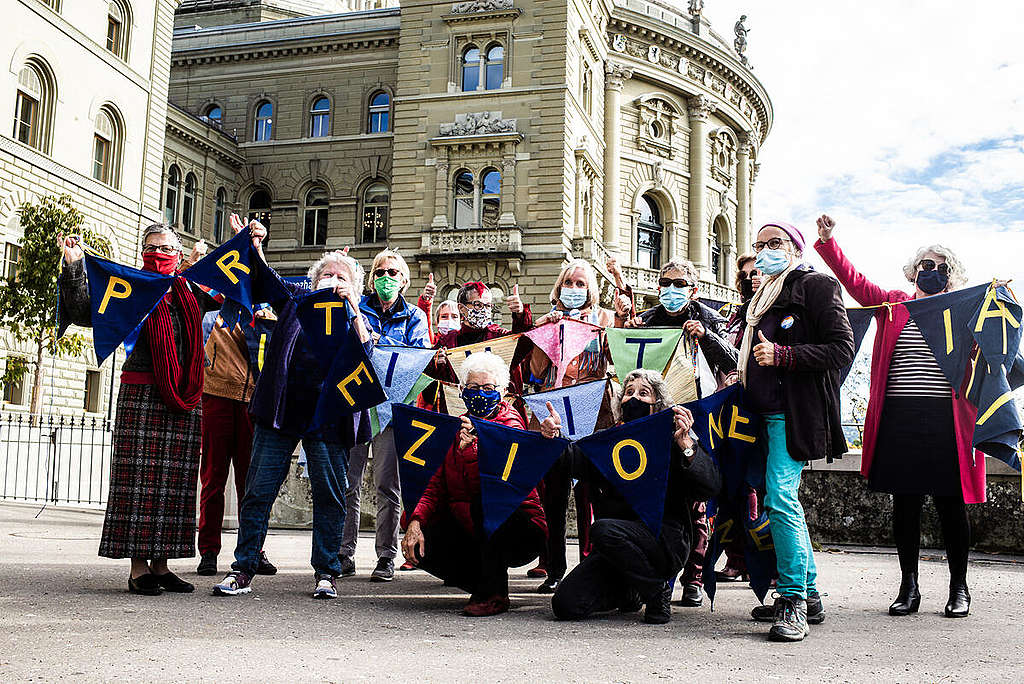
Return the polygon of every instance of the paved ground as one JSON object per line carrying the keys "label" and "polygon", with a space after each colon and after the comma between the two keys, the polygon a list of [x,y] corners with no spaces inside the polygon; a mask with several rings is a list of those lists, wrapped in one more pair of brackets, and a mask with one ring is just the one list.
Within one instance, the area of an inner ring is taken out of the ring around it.
{"label": "paved ground", "polygon": [[1023,681],[1024,673],[1024,559],[981,557],[972,563],[970,581],[974,599],[972,616],[963,621],[942,618],[947,578],[944,562],[922,563],[924,598],[920,615],[896,620],[884,614],[899,576],[895,557],[885,551],[831,550],[817,555],[829,619],[801,644],[779,645],[764,640],[765,627],[748,620],[754,597],[744,587],[729,585],[720,592],[715,610],[675,608],[673,621],[665,626],[646,626],[635,616],[617,616],[572,624],[554,622],[547,599],[531,592],[535,582],[514,571],[512,613],[494,618],[466,619],[457,614],[467,597],[421,572],[404,573],[391,585],[372,584],[365,580],[374,560],[370,537],[360,541],[359,576],[340,582],[340,600],[323,602],[310,599],[309,533],[277,532],[267,539],[268,554],[282,568],[278,576],[257,578],[252,595],[225,599],[208,595],[211,580],[194,576],[194,560],[172,562],[172,568],[200,586],[196,594],[143,597],[126,594],[127,563],[96,557],[102,519],[98,513],[47,509],[35,520],[36,507],[0,503],[0,681],[175,681],[516,681],[646,681],[664,679],[719,681],[781,680],[932,681]]}

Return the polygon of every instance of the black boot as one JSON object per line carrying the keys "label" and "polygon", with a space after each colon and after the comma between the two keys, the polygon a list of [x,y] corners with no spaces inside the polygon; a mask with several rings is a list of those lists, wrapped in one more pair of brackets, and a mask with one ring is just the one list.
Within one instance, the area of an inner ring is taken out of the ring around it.
{"label": "black boot", "polygon": [[921,598],[918,583],[918,572],[903,573],[903,577],[899,592],[895,600],[889,608],[889,614],[893,616],[904,616],[918,612]]}
{"label": "black boot", "polygon": [[666,582],[663,588],[647,601],[644,616],[644,622],[650,624],[664,624],[670,621],[671,615],[672,583]]}
{"label": "black boot", "polygon": [[951,618],[958,618],[967,617],[969,613],[971,598],[965,579],[953,580],[950,585],[949,599],[945,607],[945,616]]}

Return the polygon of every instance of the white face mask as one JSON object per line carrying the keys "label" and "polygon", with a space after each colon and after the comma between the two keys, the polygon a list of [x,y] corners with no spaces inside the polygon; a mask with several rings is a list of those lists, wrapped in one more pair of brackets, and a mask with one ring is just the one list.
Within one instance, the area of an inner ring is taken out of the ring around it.
{"label": "white face mask", "polygon": [[316,288],[317,290],[322,289],[334,289],[342,283],[336,276],[333,275],[321,278],[318,282]]}

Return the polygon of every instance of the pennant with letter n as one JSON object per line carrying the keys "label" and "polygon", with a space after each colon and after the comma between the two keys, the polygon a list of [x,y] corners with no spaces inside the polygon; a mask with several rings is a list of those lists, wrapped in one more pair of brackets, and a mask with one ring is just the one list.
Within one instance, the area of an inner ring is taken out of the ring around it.
{"label": "pennant with letter n", "polygon": [[98,363],[102,363],[126,338],[126,348],[133,345],[144,321],[153,310],[172,284],[174,277],[128,267],[86,253],[84,257],[90,294],[94,345]]}
{"label": "pennant with letter n", "polygon": [[560,386],[567,368],[571,361],[582,353],[590,343],[599,338],[603,328],[590,323],[569,318],[563,318],[556,322],[548,323],[524,333],[539,348],[548,356],[555,368],[554,386]]}
{"label": "pennant with letter n", "polygon": [[546,405],[549,401],[561,419],[561,434],[572,440],[580,439],[593,433],[598,419],[608,380],[598,380],[523,396],[523,400],[539,422],[549,415]]}
{"label": "pennant with letter n", "polygon": [[558,438],[548,439],[535,432],[525,431],[482,419],[471,418],[478,436],[478,463],[480,480],[484,530],[487,537],[491,536],[523,502],[569,445],[568,440]]}
{"label": "pennant with letter n", "polygon": [[637,368],[643,368],[653,370],[659,373],[664,373],[682,334],[682,328],[640,328],[636,329],[616,328],[608,328],[607,333],[609,351],[616,375],[621,379]]}
{"label": "pennant with letter n", "polygon": [[246,227],[230,239],[206,255],[182,274],[193,282],[210,288],[222,294],[227,298],[237,303],[251,314],[253,310],[252,274],[255,261],[261,261],[253,247],[249,227]]}
{"label": "pennant with letter n", "polygon": [[462,365],[466,358],[473,353],[487,351],[495,354],[501,358],[507,367],[511,365],[519,340],[520,334],[516,334],[496,338],[468,345],[464,345],[446,350],[445,353],[458,378],[462,379]]}
{"label": "pennant with letter n", "polygon": [[387,401],[376,407],[371,418],[375,417],[374,434],[378,433],[390,424],[392,413],[392,405],[408,401],[409,396],[421,377],[422,372],[437,353],[436,350],[404,346],[378,345],[372,350],[371,359],[377,375],[387,396]]}
{"label": "pennant with letter n", "polygon": [[297,315],[308,347],[317,358],[325,372],[331,369],[340,349],[347,345],[351,326],[350,321],[353,315],[348,302],[344,301],[331,289],[322,289],[300,296],[297,302]]}
{"label": "pennant with letter n", "polygon": [[662,522],[670,461],[672,453],[673,410],[667,410],[602,431],[578,441],[577,445],[595,467],[621,494],[652,533],[658,536]]}
{"label": "pennant with letter n", "polygon": [[311,427],[315,431],[335,425],[341,416],[350,415],[379,404],[387,398],[371,362],[353,327],[346,325],[346,331],[322,387]]}
{"label": "pennant with letter n", "polygon": [[433,476],[440,467],[453,444],[461,425],[461,419],[443,414],[397,403],[393,407],[392,423],[398,460],[402,500],[405,510],[410,513],[414,510]]}

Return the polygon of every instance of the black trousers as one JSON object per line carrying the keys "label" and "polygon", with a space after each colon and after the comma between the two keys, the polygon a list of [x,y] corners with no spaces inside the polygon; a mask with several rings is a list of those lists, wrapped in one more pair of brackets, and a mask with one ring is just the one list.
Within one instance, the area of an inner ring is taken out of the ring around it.
{"label": "black trousers", "polygon": [[[940,521],[950,573],[951,581],[966,581],[970,540],[970,526],[965,504],[961,495],[951,496],[932,496]],[[920,541],[921,511],[924,501],[924,495],[893,494],[893,528],[901,569],[904,574],[918,572]]]}
{"label": "black trousers", "polygon": [[482,534],[470,534],[451,514],[423,527],[425,554],[417,566],[442,580],[448,585],[458,587],[470,593],[473,599],[483,600],[496,595],[508,595],[508,568],[522,566],[537,558],[545,543],[544,531],[524,512],[518,510],[488,539],[483,539]]}
{"label": "black trousers", "polygon": [[591,529],[592,551],[558,585],[552,599],[552,607],[556,618],[563,620],[582,619],[594,613],[609,611],[633,602],[637,595],[646,602],[660,592],[679,570],[662,543],[642,522],[616,519],[602,519],[595,522]]}
{"label": "black trousers", "polygon": [[[545,476],[542,497],[542,502],[548,529],[546,555],[546,568],[549,577],[561,580],[567,569],[566,542],[566,518],[572,483],[571,452],[567,450],[551,468]],[[575,498],[580,559],[583,560],[589,541],[590,520],[591,512],[585,484],[579,483],[575,489]]]}

